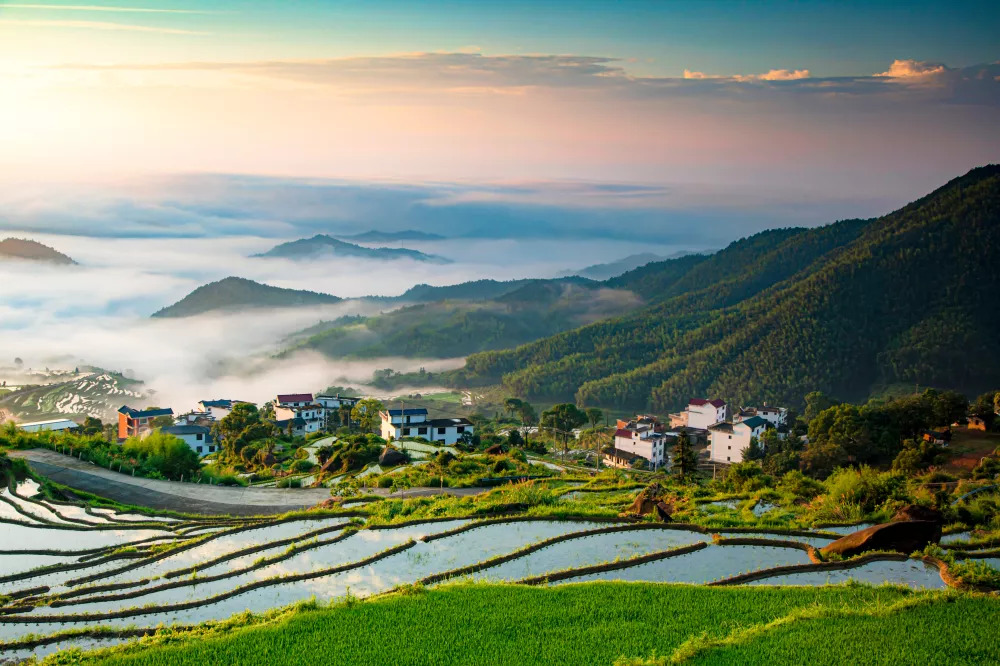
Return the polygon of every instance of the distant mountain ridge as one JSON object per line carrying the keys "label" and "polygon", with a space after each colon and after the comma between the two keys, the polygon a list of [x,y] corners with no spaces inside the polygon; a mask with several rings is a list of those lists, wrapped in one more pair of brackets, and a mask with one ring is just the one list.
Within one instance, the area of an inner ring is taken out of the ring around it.
{"label": "distant mountain ridge", "polygon": [[301,239],[280,244],[265,252],[252,256],[260,258],[313,259],[325,257],[351,257],[378,260],[390,260],[409,259],[417,261],[442,264],[452,262],[448,259],[405,248],[370,248],[343,241],[324,234],[318,234],[310,238]]}
{"label": "distant mountain ridge", "polygon": [[561,276],[577,276],[600,281],[607,280],[652,263],[684,257],[695,253],[684,251],[679,251],[666,256],[662,256],[652,253],[640,253],[627,256],[617,261],[592,265],[578,270],[570,270],[562,272]]}
{"label": "distant mountain ridge", "polygon": [[391,232],[376,230],[369,230],[369,231],[351,235],[342,235],[337,237],[346,240],[369,243],[414,241],[438,241],[446,239],[441,235],[415,230],[406,230]]}
{"label": "distant mountain ridge", "polygon": [[185,317],[209,312],[230,311],[228,312],[257,308],[283,308],[331,304],[341,302],[341,298],[328,294],[309,291],[275,287],[239,277],[228,277],[221,280],[200,286],[179,301],[156,312],[151,317]]}
{"label": "distant mountain ridge", "polygon": [[7,238],[0,240],[0,258],[9,258],[36,261],[62,265],[73,265],[77,263],[68,256],[46,245],[29,239]]}

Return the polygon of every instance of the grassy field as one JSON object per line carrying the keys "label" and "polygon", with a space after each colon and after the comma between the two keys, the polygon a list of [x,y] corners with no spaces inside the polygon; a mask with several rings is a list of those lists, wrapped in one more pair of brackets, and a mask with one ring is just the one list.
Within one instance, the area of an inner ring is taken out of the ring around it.
{"label": "grassy field", "polygon": [[1000,600],[948,592],[915,592],[889,587],[844,586],[817,588],[719,588],[658,584],[594,583],[545,588],[504,585],[451,585],[429,590],[418,589],[369,601],[345,602],[331,608],[302,610],[276,624],[256,626],[180,639],[157,639],[160,644],[113,649],[100,655],[63,654],[56,663],[147,664],[151,665],[256,664],[660,664],[680,660],[695,663],[987,663],[1000,661],[1000,637],[995,630],[995,620],[1000,614]]}

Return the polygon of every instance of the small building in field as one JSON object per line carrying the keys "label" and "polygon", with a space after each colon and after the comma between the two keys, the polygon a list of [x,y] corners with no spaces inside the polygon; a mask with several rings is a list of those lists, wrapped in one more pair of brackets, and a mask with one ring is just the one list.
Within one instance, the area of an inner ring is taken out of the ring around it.
{"label": "small building in field", "polygon": [[314,404],[313,394],[309,393],[301,394],[278,394],[274,402],[274,407],[303,407]]}
{"label": "small building in field", "polygon": [[731,423],[723,422],[715,424],[709,427],[709,441],[710,461],[722,463],[734,463],[743,462],[743,450],[749,447],[751,439],[755,437],[759,439],[766,429],[774,426],[760,416],[753,416],[741,421]]}
{"label": "small building in field", "polygon": [[632,452],[626,451],[617,448],[613,448],[604,454],[603,462],[607,467],[624,468],[632,468],[637,460],[642,460],[643,458],[637,454]]}
{"label": "small building in field", "polygon": [[71,430],[80,427],[76,422],[69,419],[53,419],[49,420],[30,422],[16,424],[18,428],[26,432],[61,431]]}
{"label": "small building in field", "polygon": [[968,423],[967,425],[968,429],[972,430],[987,431],[987,425],[985,420],[978,416],[970,416],[968,419]]}
{"label": "small building in field", "polygon": [[162,432],[166,434],[172,435],[183,441],[196,453],[201,456],[216,452],[217,448],[209,427],[198,425],[177,425],[167,428],[162,428]]}
{"label": "small building in field", "polygon": [[173,410],[169,408],[163,409],[151,409],[139,410],[123,405],[118,411],[118,440],[124,440],[131,436],[137,435],[152,429],[152,420],[162,416],[173,417]]}
{"label": "small building in field", "polygon": [[922,439],[927,442],[942,446],[947,446],[951,439],[951,431],[949,430],[938,431],[934,430],[925,430],[922,434]]}
{"label": "small building in field", "polygon": [[467,418],[451,418],[429,419],[427,410],[423,408],[412,408],[410,409],[390,409],[380,412],[381,422],[380,435],[388,441],[419,437],[438,443],[449,445],[459,442],[466,436],[471,436],[474,432],[474,425]]}

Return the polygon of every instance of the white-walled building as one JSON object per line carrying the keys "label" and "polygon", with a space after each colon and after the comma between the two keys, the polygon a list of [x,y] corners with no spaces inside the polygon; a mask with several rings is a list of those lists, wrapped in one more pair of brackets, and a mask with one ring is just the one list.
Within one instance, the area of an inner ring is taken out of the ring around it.
{"label": "white-walled building", "polygon": [[203,413],[213,420],[218,421],[226,417],[232,410],[235,405],[242,403],[249,404],[247,401],[226,399],[217,399],[213,400],[203,400],[198,403],[196,413]]}
{"label": "white-walled building", "polygon": [[304,407],[314,404],[313,394],[309,393],[303,394],[278,394],[274,402],[274,407]]}
{"label": "white-walled building", "polygon": [[758,416],[777,428],[786,425],[787,421],[787,408],[770,406],[765,404],[760,407],[741,407],[733,416],[733,421],[737,422]]}
{"label": "white-walled building", "polygon": [[423,408],[413,408],[409,409],[391,409],[380,412],[381,422],[381,436],[388,441],[420,437],[434,442],[450,445],[459,442],[467,432],[470,436],[474,431],[474,426],[468,419],[462,418],[428,419],[428,411]]}
{"label": "white-walled building", "polygon": [[18,428],[26,432],[59,431],[63,431],[78,428],[79,424],[69,419],[53,419],[49,420],[21,423],[17,424]]}
{"label": "white-walled building", "polygon": [[308,404],[310,405],[289,407],[283,406],[275,406],[274,411],[276,421],[286,421],[300,419],[303,424],[302,428],[303,434],[310,434],[324,429],[325,425],[325,411],[319,404]]}
{"label": "white-walled building", "polygon": [[755,437],[759,438],[768,427],[773,427],[769,422],[758,416],[753,416],[741,421],[730,423],[723,422],[714,424],[709,428],[710,447],[710,458],[713,462],[728,463],[734,463],[743,462],[743,450],[749,447],[751,438]]}
{"label": "white-walled building", "polygon": [[650,427],[641,430],[637,429],[620,428],[615,432],[613,452],[605,454],[605,461],[609,466],[620,467],[632,466],[635,456],[646,460],[650,468],[657,469],[666,465],[669,461],[667,450],[667,436]]}
{"label": "white-walled building", "polygon": [[172,435],[183,441],[200,456],[214,453],[217,449],[216,443],[212,437],[210,428],[200,425],[177,425],[162,429],[163,433]]}
{"label": "white-walled building", "polygon": [[700,430],[708,430],[709,426],[728,420],[728,405],[724,400],[718,399],[711,400],[699,398],[692,398],[686,408],[682,412],[670,414],[670,428],[677,428],[685,427]]}
{"label": "white-walled building", "polygon": [[319,405],[328,410],[336,410],[345,405],[353,408],[362,398],[343,396],[338,394],[333,396],[329,395],[316,395],[314,399],[314,403]]}

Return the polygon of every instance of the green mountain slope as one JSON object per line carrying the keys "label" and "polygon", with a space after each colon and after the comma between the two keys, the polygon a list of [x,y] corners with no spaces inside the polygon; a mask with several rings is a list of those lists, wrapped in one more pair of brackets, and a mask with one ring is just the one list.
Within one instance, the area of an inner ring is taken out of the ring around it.
{"label": "green mountain slope", "polygon": [[604,318],[616,316],[640,306],[642,302],[629,291],[604,289],[597,283],[574,278],[562,280],[532,280],[515,290],[487,300],[442,300],[405,307],[373,317],[342,318],[322,328],[312,327],[307,331],[313,334],[300,340],[294,349],[313,349],[332,357],[368,358],[386,356],[403,356],[427,358],[448,358],[470,354],[479,351],[513,346]]}
{"label": "green mountain slope", "polygon": [[991,342],[1000,339],[1000,309],[995,305],[1000,288],[1000,272],[994,259],[1000,247],[1000,166],[979,168],[898,211],[873,221],[847,221],[811,230],[777,230],[745,239],[702,261],[690,257],[649,265],[608,282],[609,286],[631,289],[657,304],[622,317],[564,333],[511,350],[473,355],[452,380],[472,384],[502,381],[509,391],[528,397],[571,398],[590,404],[671,409],[697,394],[721,395],[738,402],[766,400],[795,404],[809,391],[820,389],[843,398],[862,398],[887,383],[908,382],[958,388],[972,392],[996,382],[1000,365]]}
{"label": "green mountain slope", "polygon": [[228,277],[222,280],[201,286],[196,289],[179,301],[154,313],[152,317],[183,317],[216,311],[236,311],[254,308],[278,308],[323,305],[340,302],[342,299],[332,295],[310,291],[279,288],[236,277]]}
{"label": "green mountain slope", "polygon": [[71,265],[76,263],[74,260],[50,247],[32,240],[12,238],[6,238],[0,241],[0,258],[21,259],[65,265]]}
{"label": "green mountain slope", "polygon": [[417,261],[436,263],[452,263],[448,259],[414,250],[401,248],[369,248],[340,240],[324,234],[319,234],[311,238],[282,243],[263,253],[253,256],[265,258],[310,259],[333,257],[338,258],[351,257],[378,260],[388,260],[409,259]]}

